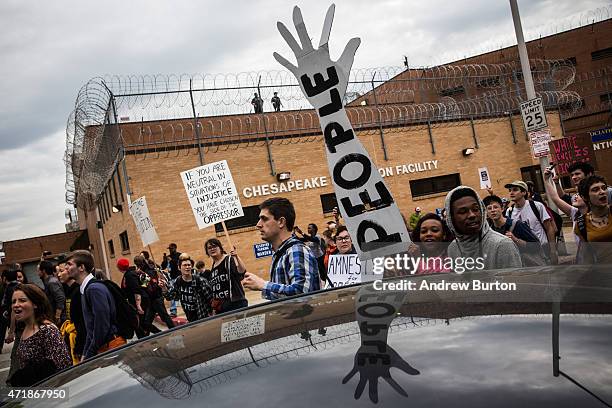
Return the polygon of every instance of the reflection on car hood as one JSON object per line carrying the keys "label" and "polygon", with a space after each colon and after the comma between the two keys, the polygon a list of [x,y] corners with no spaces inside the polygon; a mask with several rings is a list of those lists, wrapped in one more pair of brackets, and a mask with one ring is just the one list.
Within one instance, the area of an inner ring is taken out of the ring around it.
{"label": "reflection on car hood", "polygon": [[[444,294],[390,292],[383,295],[373,290],[371,285],[347,287],[274,302],[178,328],[101,356],[50,378],[42,387],[67,387],[71,398],[65,406],[191,406],[195,405],[267,407],[274,406],[371,406],[373,400],[388,406],[554,406],[589,407],[602,406],[597,398],[612,402],[612,305],[600,301],[584,303],[572,301],[572,296],[583,296],[591,290],[611,302],[610,273],[605,270],[572,268],[564,271],[556,269],[555,291],[541,283],[551,281],[550,276],[532,275],[527,271],[494,273],[501,279],[516,278],[532,294],[553,293],[552,297],[567,302],[523,302],[485,299],[453,296],[451,302],[443,302]],[[561,372],[553,374],[553,348],[550,341],[557,328]],[[366,334],[383,331],[385,342],[367,344]],[[380,318],[388,310],[393,310],[388,325],[380,329]],[[381,302],[384,298],[401,300],[397,305]],[[433,282],[442,278],[437,276],[422,278]],[[564,286],[563,274],[572,285]],[[561,322],[554,326],[554,316]]]}

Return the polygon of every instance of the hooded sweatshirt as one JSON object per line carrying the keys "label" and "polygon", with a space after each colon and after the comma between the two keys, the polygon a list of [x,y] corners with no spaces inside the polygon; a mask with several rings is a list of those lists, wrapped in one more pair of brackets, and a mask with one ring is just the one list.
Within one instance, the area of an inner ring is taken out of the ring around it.
{"label": "hooded sweatshirt", "polygon": [[[513,241],[509,238],[492,230],[487,222],[485,218],[486,212],[486,208],[475,190],[466,186],[458,186],[447,194],[445,202],[445,206],[448,226],[455,235],[455,239],[450,244],[448,250],[448,256],[451,258],[475,258],[480,257],[484,258],[484,265],[486,270],[516,267],[521,267],[522,263],[519,251]],[[482,220],[479,234],[469,235],[465,235],[456,230],[452,220],[453,216],[450,204],[456,200],[455,195],[462,190],[467,190],[468,194],[476,199],[479,205],[482,216]]]}

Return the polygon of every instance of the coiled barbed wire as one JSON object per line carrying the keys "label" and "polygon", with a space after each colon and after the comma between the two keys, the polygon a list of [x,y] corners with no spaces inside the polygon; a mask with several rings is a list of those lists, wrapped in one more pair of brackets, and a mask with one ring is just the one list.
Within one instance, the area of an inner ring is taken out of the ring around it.
{"label": "coiled barbed wire", "polygon": [[[75,108],[68,119],[66,150],[64,156],[66,167],[66,201],[82,208],[92,209],[118,162],[120,148],[144,148],[142,157],[159,156],[160,152],[191,153],[184,145],[196,142],[189,86],[194,97],[194,106],[215,112],[232,111],[232,115],[203,115],[198,111],[197,126],[205,149],[217,151],[270,143],[285,144],[312,142],[320,138],[318,117],[313,110],[288,110],[260,115],[239,114],[250,103],[247,96],[258,85],[270,93],[281,88],[284,102],[286,92],[293,100],[286,103],[300,105],[305,102],[297,85],[287,72],[274,71],[267,73],[250,73],[195,77],[155,75],[151,76],[107,77],[111,84],[100,78],[91,79],[79,92]],[[523,97],[519,92],[520,77],[515,63],[439,67],[402,71],[396,67],[364,69],[352,71],[347,101],[347,113],[355,129],[363,134],[374,134],[381,125],[391,132],[408,125],[411,130],[434,126],[462,126],[464,120],[497,121],[516,111]],[[589,76],[581,75],[577,78],[574,67],[566,61],[552,60],[532,60],[532,67],[539,94],[548,109],[559,109],[564,120],[571,117],[582,108],[582,96],[573,89],[599,88],[610,76],[611,68],[600,69]],[[262,136],[270,136],[267,143]],[[159,122],[170,118],[172,122]]]}

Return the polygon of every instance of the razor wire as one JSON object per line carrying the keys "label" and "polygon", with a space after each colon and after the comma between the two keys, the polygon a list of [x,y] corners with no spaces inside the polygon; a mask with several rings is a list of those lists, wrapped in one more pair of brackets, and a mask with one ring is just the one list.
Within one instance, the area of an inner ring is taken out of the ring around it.
{"label": "razor wire", "polygon": [[[524,33],[524,37],[527,42],[558,34],[578,28],[602,22],[612,18],[612,4],[577,13],[560,19],[555,19],[547,24],[540,24],[534,27],[523,27]],[[450,61],[459,61],[464,60],[466,55],[480,55],[502,50],[516,46],[516,36],[509,34],[501,37],[496,35],[494,39],[484,41],[478,48],[467,49],[460,55],[453,52],[444,52],[436,59],[437,65],[441,65]]]}
{"label": "razor wire", "polygon": [[[263,145],[267,143],[288,144],[311,142],[321,139],[317,113],[307,107],[297,84],[290,79],[287,72],[271,71],[254,73],[191,76],[179,75],[112,76],[92,79],[79,91],[75,107],[67,122],[67,138],[64,159],[66,166],[66,202],[91,210],[117,165],[121,147],[143,150],[141,157],[189,154],[197,148],[196,125],[205,150],[216,151]],[[381,125],[390,133],[408,126],[413,130],[442,126],[465,126],[465,120],[490,121],[507,120],[507,116],[518,111],[518,105],[524,98],[520,90],[522,86],[518,63],[474,64],[403,70],[397,67],[373,68],[352,71],[346,99],[348,115],[355,130],[364,135],[375,134]],[[563,119],[571,118],[583,108],[580,92],[590,92],[612,82],[610,67],[577,76],[573,65],[563,60],[532,60],[531,65],[538,91],[548,109],[559,109]],[[258,87],[268,94],[281,89],[285,111],[247,115],[250,93]],[[194,122],[192,108],[196,109],[197,118]],[[379,103],[372,104],[374,93]]]}
{"label": "razor wire", "polygon": [[[204,362],[196,363],[189,369],[179,368],[180,362],[165,350],[147,351],[143,352],[132,362],[122,362],[119,367],[148,389],[153,390],[168,399],[185,399],[195,393],[203,393],[218,385],[223,384],[243,374],[271,366],[276,363],[304,356],[314,352],[321,352],[339,346],[359,341],[359,328],[356,322],[349,322],[326,327],[324,333],[316,329],[283,337],[231,352]],[[418,318],[407,316],[398,316],[390,326],[390,333],[393,335],[411,328],[420,328],[449,322],[444,319]],[[470,316],[450,319],[455,320],[474,319]]]}

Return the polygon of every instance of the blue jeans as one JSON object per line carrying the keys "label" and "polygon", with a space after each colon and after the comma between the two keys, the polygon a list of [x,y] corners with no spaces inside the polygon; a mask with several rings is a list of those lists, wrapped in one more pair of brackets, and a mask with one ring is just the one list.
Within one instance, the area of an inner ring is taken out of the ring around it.
{"label": "blue jeans", "polygon": [[176,315],[177,313],[177,305],[176,300],[171,300],[170,307],[170,314]]}

